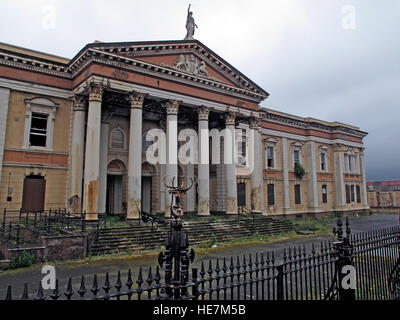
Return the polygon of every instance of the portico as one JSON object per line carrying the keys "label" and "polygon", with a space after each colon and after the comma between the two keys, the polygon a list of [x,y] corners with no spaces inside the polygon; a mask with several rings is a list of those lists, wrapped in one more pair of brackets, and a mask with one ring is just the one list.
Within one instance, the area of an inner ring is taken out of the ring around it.
{"label": "portico", "polygon": [[[212,101],[209,107],[203,101],[197,105],[182,100],[164,99],[151,93],[135,91],[135,87],[127,85],[127,90],[116,89],[116,81],[93,78],[82,86],[81,91],[75,97],[76,105],[73,116],[76,129],[82,128],[82,114],[88,109],[86,136],[88,143],[75,137],[74,142],[76,147],[72,149],[72,159],[80,159],[82,150],[78,147],[85,144],[85,162],[74,163],[77,174],[73,177],[74,181],[79,180],[79,169],[84,173],[83,203],[82,210],[86,212],[88,220],[95,220],[98,213],[107,212],[106,200],[107,196],[113,201],[113,208],[121,208],[128,220],[138,219],[141,211],[151,213],[162,212],[169,217],[171,205],[169,195],[162,197],[164,178],[170,184],[172,177],[178,177],[178,168],[182,168],[181,173],[194,180],[195,186],[192,193],[188,194],[184,205],[187,212],[195,212],[199,216],[208,216],[214,211],[222,212],[211,204],[210,189],[217,187],[211,185],[210,174],[210,161],[215,152],[219,155],[223,146],[222,156],[219,160],[224,169],[226,200],[222,207],[226,214],[237,214],[236,157],[237,148],[230,148],[235,145],[236,125],[244,122],[250,124],[251,130],[258,130],[254,123],[253,113],[242,113],[232,106],[213,107]],[[146,141],[146,136],[150,129],[165,129],[166,141],[166,163],[156,164],[154,171],[158,173],[152,177],[151,184],[142,175],[143,164],[147,162],[146,155],[147,150],[152,144]],[[189,128],[194,134],[194,152],[188,163],[181,164],[178,157],[178,150],[186,141],[179,142],[178,135]],[[261,178],[252,177],[252,185],[256,189],[252,191],[250,208],[256,213],[262,213]],[[115,159],[127,164],[127,172],[122,172],[117,184],[116,175],[109,175],[109,164]],[[212,129],[226,132],[219,137],[219,146],[210,149],[210,133]],[[122,137],[128,140],[121,142],[119,150],[113,143],[115,129],[123,132]],[[256,148],[251,153],[259,151],[260,137],[256,134]],[[122,193],[118,197],[110,196],[110,190]],[[257,173],[260,174],[260,161],[255,161]],[[75,205],[71,210],[79,211],[79,206]],[[142,208],[143,200],[147,198],[145,208]],[[262,159],[256,155],[250,155],[255,159]],[[122,204],[114,204],[117,198]],[[142,195],[144,186],[147,194]],[[215,183],[223,177],[218,177],[219,171]],[[79,187],[70,190],[75,193]],[[147,204],[150,198],[151,205]]]}

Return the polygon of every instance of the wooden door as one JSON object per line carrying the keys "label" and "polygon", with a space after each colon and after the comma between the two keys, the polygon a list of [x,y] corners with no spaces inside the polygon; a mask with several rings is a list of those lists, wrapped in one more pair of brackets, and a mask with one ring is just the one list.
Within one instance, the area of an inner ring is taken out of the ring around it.
{"label": "wooden door", "polygon": [[25,211],[44,211],[45,197],[46,181],[43,177],[37,176],[27,176],[24,181],[23,193],[22,208]]}

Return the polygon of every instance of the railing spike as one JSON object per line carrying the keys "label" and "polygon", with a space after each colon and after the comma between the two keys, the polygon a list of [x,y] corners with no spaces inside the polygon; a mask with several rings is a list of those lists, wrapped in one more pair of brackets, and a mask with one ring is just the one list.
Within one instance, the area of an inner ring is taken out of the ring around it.
{"label": "railing spike", "polygon": [[45,299],[42,285],[41,281],[39,281],[39,286],[37,295],[35,299],[36,300],[37,300],[41,301]]}
{"label": "railing spike", "polygon": [[138,280],[135,282],[137,283],[140,288],[141,286],[143,283],[142,267],[140,267],[139,271]]}
{"label": "railing spike", "polygon": [[109,278],[109,274],[107,271],[106,276],[105,283],[103,287],[103,291],[104,290],[107,295],[108,293],[111,288]]}
{"label": "railing spike", "polygon": [[226,257],[224,257],[223,260],[223,265],[222,270],[225,274],[227,271]]}
{"label": "railing spike", "polygon": [[5,300],[7,301],[11,301],[12,299],[12,288],[10,284],[7,289],[7,292]]}
{"label": "railing spike", "polygon": [[153,268],[149,267],[148,276],[146,281],[149,287],[150,285],[151,287],[152,281],[153,283],[152,269]]}
{"label": "railing spike", "polygon": [[157,284],[161,281],[161,278],[159,270],[159,266],[157,264],[156,270],[156,274],[154,279]]}
{"label": "railing spike", "polygon": [[94,296],[95,299],[99,290],[100,290],[98,286],[97,274],[94,275],[93,285],[91,289],[90,289]]}
{"label": "railing spike", "polygon": [[210,276],[211,277],[213,272],[212,263],[212,262],[213,261],[209,260],[209,268],[207,272]]}
{"label": "railing spike", "polygon": [[80,287],[78,291],[79,295],[82,297],[86,294],[87,290],[85,286],[85,282],[84,275],[82,275],[81,278],[81,283]]}
{"label": "railing spike", "polygon": [[28,285],[29,284],[25,283],[24,286],[23,294],[21,300],[29,300]]}
{"label": "railing spike", "polygon": [[59,281],[60,280],[56,279],[56,285],[51,295],[50,296],[52,300],[58,300],[60,296],[59,289]]}
{"label": "railing spike", "polygon": [[118,271],[117,280],[115,286],[115,288],[119,291],[121,290],[122,286],[121,276],[121,272],[119,271]]}
{"label": "railing spike", "polygon": [[67,297],[67,300],[71,300],[72,296],[74,295],[74,291],[72,289],[72,279],[70,276],[67,287],[67,291],[63,294]]}
{"label": "railing spike", "polygon": [[127,289],[131,289],[131,288],[133,284],[131,270],[130,268],[128,271],[128,279],[126,283],[126,286],[129,288]]}

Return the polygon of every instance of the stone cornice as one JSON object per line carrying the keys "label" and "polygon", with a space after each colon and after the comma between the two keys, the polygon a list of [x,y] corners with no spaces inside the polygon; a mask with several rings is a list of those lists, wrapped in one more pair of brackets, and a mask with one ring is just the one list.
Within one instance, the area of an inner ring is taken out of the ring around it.
{"label": "stone cornice", "polygon": [[73,75],[74,77],[83,70],[91,63],[97,63],[111,66],[115,68],[127,70],[181,83],[191,86],[213,91],[243,99],[249,100],[258,103],[265,100],[266,96],[254,93],[248,90],[235,87],[216,81],[198,76],[193,75],[167,67],[153,64],[131,58],[127,58],[113,54],[107,54],[101,51],[91,51],[95,54],[89,56],[83,60],[73,68]]}
{"label": "stone cornice", "polygon": [[[140,42],[104,43],[98,43],[90,44],[85,48],[97,49],[108,53],[136,57],[163,55],[192,53],[202,60],[206,61],[222,74],[240,86],[254,92],[262,95],[266,98],[269,94],[266,92],[224,60],[203,44],[197,40],[183,41],[176,40],[174,41],[162,41]],[[71,62],[72,64],[87,52],[83,49]]]}
{"label": "stone cornice", "polygon": [[49,62],[40,60],[40,59],[21,56],[9,53],[6,51],[0,50],[0,64],[3,65],[21,69],[52,75],[65,78],[72,78],[71,73],[66,65]]}
{"label": "stone cornice", "polygon": [[350,135],[362,139],[367,136],[366,132],[348,128],[337,124],[325,125],[317,122],[301,120],[292,118],[288,115],[287,117],[280,115],[274,114],[264,110],[260,110],[260,116],[262,120],[275,123],[293,127],[305,130],[313,130],[322,131],[331,134],[336,133]]}

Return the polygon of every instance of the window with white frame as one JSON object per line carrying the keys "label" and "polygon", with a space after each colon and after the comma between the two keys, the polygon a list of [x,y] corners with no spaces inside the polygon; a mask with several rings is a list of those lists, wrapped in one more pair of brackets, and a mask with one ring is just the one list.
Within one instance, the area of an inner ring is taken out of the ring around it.
{"label": "window with white frame", "polygon": [[326,146],[320,146],[319,151],[320,149],[320,171],[323,172],[328,172],[328,147]]}
{"label": "window with white frame", "polygon": [[28,149],[49,150],[49,151],[53,149],[53,135],[56,112],[58,105],[49,99],[44,98],[25,99],[26,111],[23,147]]}
{"label": "window with white frame", "polygon": [[276,144],[279,141],[273,138],[265,139],[266,143],[265,155],[266,159],[266,168],[269,169],[276,169]]}
{"label": "window with white frame", "polygon": [[238,155],[238,164],[241,165],[245,166],[247,162],[247,136],[246,129],[241,129],[237,135],[236,137],[237,141]]}
{"label": "window with white frame", "polygon": [[301,155],[302,143],[298,142],[296,142],[292,144],[293,150],[293,166],[296,166],[296,164],[302,164],[301,161]]}
{"label": "window with white frame", "polygon": [[326,156],[326,152],[322,151],[320,154],[320,158],[321,170],[322,172],[326,172],[327,171]]}
{"label": "window with white frame", "polygon": [[110,147],[111,149],[122,150],[126,149],[126,143],[125,134],[123,130],[119,128],[116,128],[111,131],[110,142]]}
{"label": "window with white frame", "polygon": [[344,155],[345,172],[351,174],[359,174],[359,154],[354,152],[353,149],[350,148]]}

